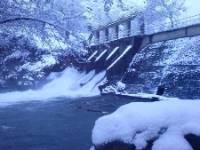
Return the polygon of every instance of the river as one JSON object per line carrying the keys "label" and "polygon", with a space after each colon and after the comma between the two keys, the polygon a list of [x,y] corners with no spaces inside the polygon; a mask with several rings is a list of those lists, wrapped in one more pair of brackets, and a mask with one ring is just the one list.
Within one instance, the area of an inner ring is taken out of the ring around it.
{"label": "river", "polygon": [[122,105],[135,100],[132,99],[122,98],[115,96],[99,96],[98,85],[102,83],[105,79],[105,71],[96,74],[95,71],[85,72],[80,72],[73,68],[68,68],[60,73],[53,73],[48,78],[49,81],[41,88],[36,90],[16,91],[4,93],[0,93],[0,150],[89,150],[91,143],[91,135],[95,120],[101,116],[112,112]]}
{"label": "river", "polygon": [[95,96],[97,97],[81,98],[72,99],[66,98],[58,98],[54,100],[50,101],[36,101],[24,102],[3,107],[0,108],[0,149],[3,150],[89,150],[91,143],[91,133],[96,119],[101,116],[108,113],[112,112],[120,106],[130,102],[134,100],[128,99],[124,99],[114,96]]}

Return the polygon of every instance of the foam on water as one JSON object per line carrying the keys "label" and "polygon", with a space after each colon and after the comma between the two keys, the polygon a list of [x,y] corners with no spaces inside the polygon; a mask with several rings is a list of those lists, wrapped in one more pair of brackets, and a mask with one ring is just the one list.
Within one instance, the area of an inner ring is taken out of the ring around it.
{"label": "foam on water", "polygon": [[72,98],[83,97],[89,97],[99,95],[100,93],[98,89],[98,85],[105,80],[105,71],[101,72],[100,73],[95,75],[95,71],[91,71],[88,73],[81,73],[75,69],[73,68],[68,68],[61,73],[54,73],[50,75],[48,79],[51,80],[50,82],[45,85],[40,89],[36,90],[29,90],[22,92],[17,91],[15,92],[11,92],[0,94],[0,105],[5,105],[19,102],[30,101],[40,100],[41,101],[46,101],[60,97],[68,97]]}

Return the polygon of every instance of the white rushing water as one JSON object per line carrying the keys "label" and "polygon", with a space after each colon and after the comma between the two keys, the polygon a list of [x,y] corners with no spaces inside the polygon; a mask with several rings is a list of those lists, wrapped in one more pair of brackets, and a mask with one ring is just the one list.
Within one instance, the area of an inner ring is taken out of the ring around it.
{"label": "white rushing water", "polygon": [[21,92],[17,91],[15,92],[11,92],[0,94],[0,105],[5,105],[19,102],[32,101],[38,100],[42,101],[46,101],[60,97],[68,97],[72,98],[85,97],[89,97],[99,95],[100,93],[98,89],[98,85],[105,80],[105,71],[95,74],[95,70],[88,72],[90,73],[81,73],[76,70],[77,69],[71,68],[67,68],[67,69],[60,73],[54,73],[52,74],[47,78],[51,81],[45,85],[40,89],[36,90],[29,90]]}

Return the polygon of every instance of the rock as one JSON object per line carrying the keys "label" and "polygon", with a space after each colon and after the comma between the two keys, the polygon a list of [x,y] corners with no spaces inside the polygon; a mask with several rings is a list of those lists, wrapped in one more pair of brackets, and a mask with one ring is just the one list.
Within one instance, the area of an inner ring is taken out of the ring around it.
{"label": "rock", "polygon": [[[94,145],[95,149],[93,150],[134,150],[136,149],[134,145],[132,144],[128,144],[123,142],[117,141],[113,141],[115,142],[111,142],[103,145],[95,146]],[[192,146],[193,150],[199,150],[200,148],[200,136],[198,136],[191,134],[187,134],[189,135],[185,135],[185,139],[189,142],[190,145]],[[148,144],[145,149],[142,150],[152,150],[152,145],[153,147],[154,140],[150,141],[149,140]]]}
{"label": "rock", "polygon": [[193,134],[187,134],[189,135],[185,135],[185,139],[189,142],[193,149],[194,150],[200,150],[200,136],[197,136]]}
{"label": "rock", "polygon": [[104,145],[96,146],[95,145],[95,150],[135,150],[135,146],[133,145],[128,144],[118,141],[114,141],[116,142],[112,142]]}

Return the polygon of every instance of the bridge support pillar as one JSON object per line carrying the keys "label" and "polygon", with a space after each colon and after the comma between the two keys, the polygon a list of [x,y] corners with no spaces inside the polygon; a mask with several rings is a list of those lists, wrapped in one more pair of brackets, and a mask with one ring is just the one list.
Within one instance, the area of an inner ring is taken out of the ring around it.
{"label": "bridge support pillar", "polygon": [[100,35],[99,31],[95,31],[94,35],[93,40],[92,42],[97,45],[99,44],[100,40]]}
{"label": "bridge support pillar", "polygon": [[120,24],[119,24],[118,28],[119,26],[119,32],[118,30],[119,36],[119,38],[129,37],[131,34],[131,20],[128,20],[124,22]]}
{"label": "bridge support pillar", "polygon": [[129,37],[131,34],[131,20],[126,20],[128,21],[124,22],[123,26],[124,24],[124,37]]}
{"label": "bridge support pillar", "polygon": [[100,41],[99,39],[100,43],[100,44],[105,42],[106,37],[105,30],[101,30],[98,32],[100,32],[99,36],[100,34],[100,39],[99,37]]}
{"label": "bridge support pillar", "polygon": [[115,39],[118,39],[119,37],[119,25],[116,25],[114,28],[114,33]]}
{"label": "bridge support pillar", "polygon": [[109,28],[106,28],[105,31],[105,42],[109,41]]}
{"label": "bridge support pillar", "polygon": [[108,37],[110,38],[108,38],[110,42],[111,41],[119,39],[118,38],[118,26],[112,26],[110,28],[109,26],[108,33],[109,31],[109,36]]}

